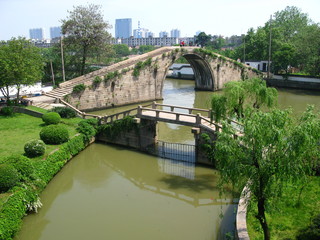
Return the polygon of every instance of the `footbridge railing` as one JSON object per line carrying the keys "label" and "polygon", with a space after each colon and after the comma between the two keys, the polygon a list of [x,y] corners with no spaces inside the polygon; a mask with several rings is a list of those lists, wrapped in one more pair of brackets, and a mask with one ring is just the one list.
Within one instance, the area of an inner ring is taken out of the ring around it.
{"label": "footbridge railing", "polygon": [[[209,130],[214,131],[221,131],[222,125],[211,120],[212,110],[196,108],[191,108],[173,105],[161,104],[154,102],[151,104],[141,106],[121,112],[112,115],[100,117],[100,123],[105,124],[112,123],[113,121],[121,119],[128,116],[133,116],[139,118],[152,120],[166,122],[176,124],[184,125],[194,127],[203,127]],[[227,119],[234,127],[240,133],[242,127],[240,123],[231,119]]]}

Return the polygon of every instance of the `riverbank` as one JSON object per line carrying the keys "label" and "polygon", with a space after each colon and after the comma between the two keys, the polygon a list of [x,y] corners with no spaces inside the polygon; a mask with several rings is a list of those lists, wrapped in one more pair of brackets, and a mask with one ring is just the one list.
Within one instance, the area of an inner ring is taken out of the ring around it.
{"label": "riverbank", "polygon": [[279,88],[285,88],[300,89],[316,91],[320,91],[320,80],[319,78],[315,78],[298,76],[290,76],[286,79],[285,80],[284,76],[278,75],[274,75],[272,79],[266,79],[268,86]]}
{"label": "riverbank", "polygon": [[[84,149],[88,144],[83,134],[77,134],[66,143],[59,145],[47,145],[46,153],[43,156],[29,159],[31,166],[28,166],[30,173],[23,176],[17,184],[6,192],[0,193],[0,239],[12,239],[14,235],[20,228],[23,218],[28,211],[34,211],[41,206],[39,195],[50,181],[70,159]],[[40,130],[44,127],[41,119],[20,113],[16,113],[11,117],[0,116],[0,129],[2,134],[0,143],[2,154],[0,162],[3,163],[7,157],[12,156],[13,152],[17,156],[22,156],[23,152],[23,147],[26,142],[32,139],[38,139]],[[82,119],[70,120],[64,119],[62,124],[69,129],[71,135],[75,134],[77,123]]]}

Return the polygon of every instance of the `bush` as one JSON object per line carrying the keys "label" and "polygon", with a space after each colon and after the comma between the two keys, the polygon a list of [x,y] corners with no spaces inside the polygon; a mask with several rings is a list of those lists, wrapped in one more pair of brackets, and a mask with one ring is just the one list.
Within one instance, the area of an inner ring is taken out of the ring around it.
{"label": "bush", "polygon": [[47,144],[60,144],[65,142],[68,141],[69,137],[69,135],[68,131],[64,126],[60,125],[51,125],[44,127],[40,132],[40,138]]}
{"label": "bush", "polygon": [[13,107],[7,106],[5,108],[4,106],[1,110],[1,114],[5,116],[12,116],[14,112]]}
{"label": "bush", "polygon": [[34,172],[34,168],[32,163],[30,159],[24,156],[20,155],[13,155],[11,156],[6,158],[5,163],[8,164],[12,165],[20,174],[26,177],[29,177]]}
{"label": "bush", "polygon": [[85,90],[86,86],[82,83],[83,84],[79,84],[73,87],[73,89],[72,93],[79,93]]}
{"label": "bush", "polygon": [[76,113],[73,109],[66,107],[56,107],[52,109],[52,111],[57,113],[63,118],[72,118],[76,117]]}
{"label": "bush", "polygon": [[0,165],[0,192],[5,192],[16,185],[20,180],[20,176],[18,172],[14,167],[7,164],[4,164]]}
{"label": "bush", "polygon": [[41,140],[32,140],[28,142],[27,142],[24,147],[24,150],[27,157],[35,157],[40,156],[44,154],[46,149],[45,143]]}
{"label": "bush", "polygon": [[312,221],[310,225],[304,229],[300,230],[298,235],[297,238],[299,240],[319,240],[320,238],[320,214],[318,214]]}
{"label": "bush", "polygon": [[58,124],[61,120],[61,119],[60,115],[56,112],[48,112],[50,113],[46,113],[42,115],[42,119],[46,125],[54,124]]}
{"label": "bush", "polygon": [[88,143],[92,137],[96,135],[97,132],[95,128],[85,120],[80,122],[79,121],[77,130],[80,134],[81,132],[84,136],[84,139],[86,143]]}

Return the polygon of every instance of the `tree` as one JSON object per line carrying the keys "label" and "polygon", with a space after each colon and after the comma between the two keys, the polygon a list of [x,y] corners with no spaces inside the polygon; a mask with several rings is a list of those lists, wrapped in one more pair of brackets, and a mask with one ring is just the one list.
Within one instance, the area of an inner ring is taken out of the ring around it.
{"label": "tree", "polygon": [[129,45],[123,44],[115,44],[114,43],[113,48],[117,57],[124,57],[130,55],[130,50],[128,46]]}
{"label": "tree", "polygon": [[10,95],[9,90],[9,86],[16,86],[17,90],[17,102],[19,99],[20,89],[22,84],[31,85],[38,81],[40,81],[43,75],[43,59],[40,52],[39,48],[35,47],[31,42],[23,38],[19,38],[17,39],[14,38],[0,45],[0,89],[4,96],[9,100]]}
{"label": "tree", "polygon": [[69,15],[67,19],[62,21],[62,33],[66,36],[65,41],[67,45],[73,45],[76,49],[80,50],[75,52],[81,57],[81,64],[80,73],[82,76],[85,72],[87,58],[90,54],[95,53],[106,50],[106,45],[110,42],[111,36],[107,30],[111,27],[108,23],[103,20],[103,16],[101,12],[101,6],[90,4],[86,7],[84,6],[80,6],[74,7],[74,11],[69,11]]}
{"label": "tree", "polygon": [[273,59],[274,65],[273,63],[275,73],[276,73],[281,70],[284,70],[286,75],[288,75],[288,71],[290,66],[295,66],[297,57],[296,56],[296,51],[295,47],[291,44],[287,43],[283,43],[281,47],[276,51],[275,51],[273,55]]}
{"label": "tree", "polygon": [[274,14],[275,18],[273,21],[273,28],[277,28],[280,30],[281,40],[286,42],[290,42],[294,36],[304,29],[307,25],[311,22],[308,17],[308,14],[302,13],[301,10],[294,6],[287,6],[284,10],[280,11],[278,11]]}
{"label": "tree", "polygon": [[227,122],[223,123],[222,131],[218,133],[218,138],[215,144],[214,156],[217,168],[220,171],[222,183],[231,183],[237,188],[242,189],[247,183],[251,193],[251,200],[257,203],[258,212],[257,217],[262,227],[265,240],[270,240],[270,232],[265,213],[272,198],[281,196],[281,190],[287,182],[294,182],[306,178],[312,173],[312,169],[319,160],[319,155],[320,121],[319,117],[313,113],[313,108],[309,107],[303,116],[296,122],[293,121],[288,110],[273,110],[269,112],[263,112],[259,110],[250,110],[243,120],[243,133],[234,137],[236,132],[232,126]]}
{"label": "tree", "polygon": [[200,46],[203,47],[207,45],[210,41],[211,40],[211,36],[206,34],[205,32],[203,32],[199,33],[196,37],[196,41],[195,39],[196,44],[202,45]]}
{"label": "tree", "polygon": [[308,26],[302,30],[295,36],[294,43],[296,47],[297,55],[297,61],[301,69],[306,72],[310,74],[315,76],[320,75],[320,28],[319,24],[313,24]]}
{"label": "tree", "polygon": [[259,109],[264,106],[271,108],[277,104],[277,92],[275,88],[270,88],[266,86],[266,82],[264,80],[257,78],[254,78],[243,81],[231,81],[226,84],[222,94],[213,94],[211,101],[212,114],[211,118],[218,122],[225,117],[236,118],[240,121],[245,115],[245,109],[249,107]]}

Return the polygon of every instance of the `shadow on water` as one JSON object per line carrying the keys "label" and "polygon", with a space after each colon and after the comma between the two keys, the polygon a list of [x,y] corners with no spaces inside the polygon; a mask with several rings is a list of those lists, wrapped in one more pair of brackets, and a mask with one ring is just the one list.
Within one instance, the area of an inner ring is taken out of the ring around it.
{"label": "shadow on water", "polygon": [[201,175],[196,177],[196,179],[190,180],[191,179],[186,179],[182,177],[178,176],[172,176],[174,175],[164,177],[159,181],[166,183],[169,189],[177,190],[178,189],[187,189],[198,193],[202,192],[206,190],[216,191],[219,190],[216,185],[215,183],[217,182],[217,177],[212,175],[207,174],[209,175]]}

